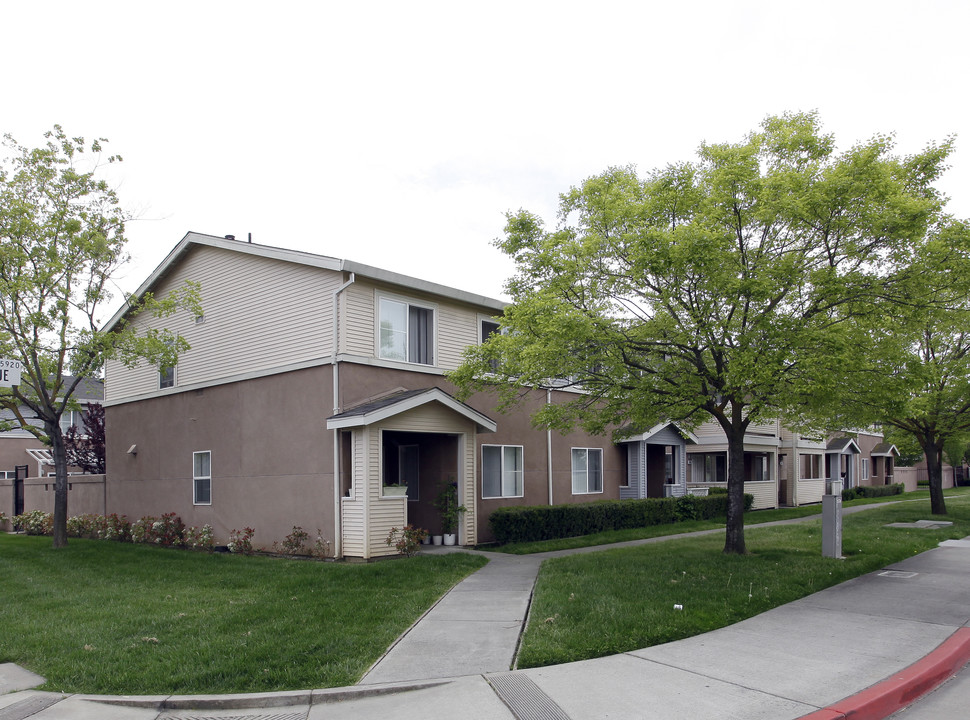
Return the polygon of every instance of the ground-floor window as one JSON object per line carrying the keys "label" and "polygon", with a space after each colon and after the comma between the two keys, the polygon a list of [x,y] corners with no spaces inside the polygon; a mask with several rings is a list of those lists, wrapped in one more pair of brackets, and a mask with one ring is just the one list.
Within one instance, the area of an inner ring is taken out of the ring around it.
{"label": "ground-floor window", "polygon": [[691,453],[689,457],[691,468],[691,481],[698,483],[726,483],[726,453],[719,452],[717,453]]}
{"label": "ground-floor window", "polygon": [[602,493],[603,489],[603,450],[598,448],[572,448],[572,494]]}
{"label": "ground-floor window", "polygon": [[207,505],[211,504],[211,451],[193,452],[193,502],[197,505]]}
{"label": "ground-floor window", "polygon": [[523,497],[523,446],[511,446],[483,445],[482,450],[482,466],[483,498],[516,497]]}
{"label": "ground-floor window", "polygon": [[815,454],[801,454],[801,461],[800,475],[802,479],[818,479],[822,478],[821,464],[822,456]]}

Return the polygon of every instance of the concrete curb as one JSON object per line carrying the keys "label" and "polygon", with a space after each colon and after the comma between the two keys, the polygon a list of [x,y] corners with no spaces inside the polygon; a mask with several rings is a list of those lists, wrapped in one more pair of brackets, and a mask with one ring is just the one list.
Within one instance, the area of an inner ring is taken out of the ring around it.
{"label": "concrete curb", "polygon": [[933,651],[904,670],[856,694],[824,708],[803,716],[800,720],[882,720],[913,703],[922,696],[930,692],[961,670],[970,660],[970,627],[963,627],[956,631]]}

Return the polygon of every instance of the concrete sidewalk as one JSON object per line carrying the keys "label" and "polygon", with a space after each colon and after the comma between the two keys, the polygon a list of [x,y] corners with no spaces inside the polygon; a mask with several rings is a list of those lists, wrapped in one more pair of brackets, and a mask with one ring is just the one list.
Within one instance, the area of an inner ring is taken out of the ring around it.
{"label": "concrete sidewalk", "polygon": [[[785,720],[809,716],[816,718],[884,718],[970,661],[970,541],[953,541],[875,573],[855,579],[729,627],[689,639],[604,658],[544,668],[509,671],[509,638],[518,634],[516,616],[533,584],[540,558],[498,558],[454,588],[377,663],[358,686],[325,690],[238,696],[117,698],[54,695],[30,691],[40,680],[10,665],[0,665],[0,702],[0,720],[14,720],[212,718],[298,720],[341,718],[517,718],[521,719],[652,718],[695,720],[732,718]],[[459,659],[443,668],[436,665],[453,643]],[[460,606],[473,611],[471,616],[456,611]]]}

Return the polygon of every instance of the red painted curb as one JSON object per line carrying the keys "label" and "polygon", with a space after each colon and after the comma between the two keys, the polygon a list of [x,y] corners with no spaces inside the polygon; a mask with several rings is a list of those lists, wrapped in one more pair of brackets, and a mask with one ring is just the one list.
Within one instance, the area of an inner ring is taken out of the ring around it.
{"label": "red painted curb", "polygon": [[803,716],[799,720],[881,720],[911,704],[920,697],[931,691],[955,674],[970,661],[970,627],[962,627],[955,632],[928,655],[900,672],[873,686],[829,706]]}

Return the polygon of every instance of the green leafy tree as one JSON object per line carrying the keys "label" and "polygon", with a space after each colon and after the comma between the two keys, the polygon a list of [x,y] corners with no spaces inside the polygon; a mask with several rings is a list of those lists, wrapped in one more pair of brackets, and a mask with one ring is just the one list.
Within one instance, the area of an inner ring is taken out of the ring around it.
{"label": "green leafy tree", "polygon": [[970,225],[947,219],[930,233],[926,242],[919,246],[905,275],[907,285],[901,299],[886,316],[871,316],[860,337],[864,347],[856,353],[869,361],[862,368],[848,374],[840,386],[841,406],[869,421],[877,420],[908,438],[907,447],[915,443],[926,458],[932,514],[947,514],[942,486],[942,469],[944,458],[956,464],[962,461],[970,431]]}
{"label": "green leafy tree", "polygon": [[[20,386],[0,390],[0,405],[12,411],[19,425],[50,446],[55,466],[54,547],[67,544],[67,458],[60,420],[65,411],[79,409],[74,395],[85,378],[97,377],[107,356],[115,354],[131,365],[139,358],[170,365],[187,346],[185,340],[165,330],[138,337],[126,322],[107,333],[97,329],[100,316],[112,298],[108,283],[128,259],[125,249],[125,216],[115,192],[102,177],[105,164],[120,161],[120,157],[102,155],[104,139],[86,143],[84,138],[67,136],[59,125],[54,127],[43,147],[29,149],[5,135],[6,154],[0,169],[0,358],[19,360],[23,369]],[[162,317],[184,307],[198,314],[198,291],[189,285],[161,301],[150,296],[130,301],[132,315],[145,311]]]}
{"label": "green leafy tree", "polygon": [[932,186],[951,147],[948,142],[913,156],[895,157],[891,138],[881,136],[836,153],[833,136],[822,133],[816,114],[773,116],[737,144],[701,144],[696,162],[667,166],[641,178],[630,168],[610,169],[561,195],[556,228],[549,231],[538,217],[523,210],[509,215],[504,237],[496,244],[516,262],[517,273],[505,286],[512,299],[500,322],[504,330],[470,351],[452,378],[464,393],[491,388],[498,392],[502,409],[517,403],[523,389],[570,385],[577,389],[572,401],[544,406],[533,419],[540,424],[564,430],[579,424],[593,432],[646,427],[667,420],[692,425],[714,420],[725,433],[729,449],[726,553],[745,553],[743,526],[744,436],[750,424],[783,416],[793,426],[806,421],[806,413],[823,411],[837,369],[858,361],[848,353],[844,327],[854,315],[872,313],[893,289],[894,271],[935,220],[943,202]]}

